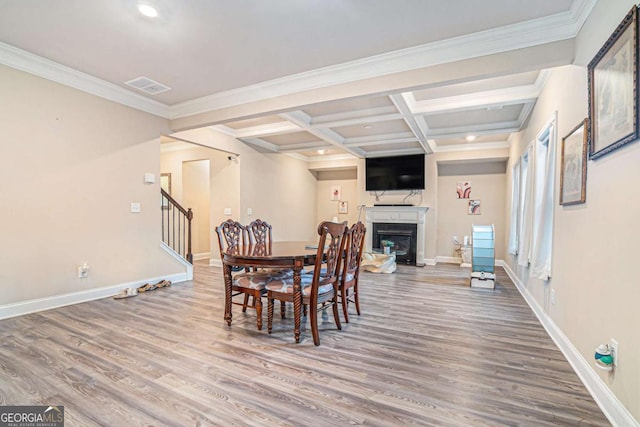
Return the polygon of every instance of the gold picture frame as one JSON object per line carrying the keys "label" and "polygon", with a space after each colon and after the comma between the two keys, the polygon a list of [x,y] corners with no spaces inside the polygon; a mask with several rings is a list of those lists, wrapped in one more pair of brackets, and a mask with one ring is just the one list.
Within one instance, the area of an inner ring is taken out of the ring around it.
{"label": "gold picture frame", "polygon": [[571,130],[569,134],[562,139],[561,158],[560,191],[559,203],[564,206],[569,205],[585,203],[586,199],[587,148],[588,138],[588,119],[585,118],[581,123]]}

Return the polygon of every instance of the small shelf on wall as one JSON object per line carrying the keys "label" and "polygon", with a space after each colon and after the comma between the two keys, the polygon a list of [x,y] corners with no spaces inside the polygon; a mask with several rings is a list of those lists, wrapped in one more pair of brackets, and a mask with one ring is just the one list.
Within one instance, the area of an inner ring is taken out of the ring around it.
{"label": "small shelf on wall", "polygon": [[470,285],[472,287],[495,289],[495,231],[493,223],[492,225],[472,225],[472,241],[471,245],[472,253],[471,255],[472,261]]}

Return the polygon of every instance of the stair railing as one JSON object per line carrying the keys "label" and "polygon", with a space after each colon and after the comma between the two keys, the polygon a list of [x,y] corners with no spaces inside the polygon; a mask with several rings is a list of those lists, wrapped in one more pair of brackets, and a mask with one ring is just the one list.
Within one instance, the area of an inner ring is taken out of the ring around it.
{"label": "stair railing", "polygon": [[163,189],[161,189],[162,228],[162,241],[180,255],[184,257],[189,263],[193,263],[192,244],[192,234],[191,227],[193,216],[191,208],[185,209]]}

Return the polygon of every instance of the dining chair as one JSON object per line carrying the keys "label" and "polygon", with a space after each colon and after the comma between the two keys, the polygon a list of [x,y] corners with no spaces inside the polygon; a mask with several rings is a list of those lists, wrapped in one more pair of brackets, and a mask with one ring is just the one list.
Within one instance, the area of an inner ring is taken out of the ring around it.
{"label": "dining chair", "polygon": [[[347,228],[347,222],[338,223],[330,222],[321,222],[318,227],[319,238],[313,274],[301,274],[302,305],[309,305],[311,329],[315,346],[320,345],[318,322],[318,311],[326,309],[331,304],[337,329],[341,330],[338,308],[338,281]],[[272,332],[274,300],[294,302],[293,277],[279,280],[273,280],[267,284],[268,316],[268,333]],[[320,267],[324,264],[325,268]]]}
{"label": "dining chair", "polygon": [[[349,323],[348,310],[348,304],[354,302],[357,314],[360,315],[360,310],[358,286],[359,271],[362,257],[366,228],[362,222],[358,222],[348,229],[346,236],[346,252],[339,283],[338,291],[343,312],[345,322]],[[351,289],[351,296],[349,293]]]}
{"label": "dining chair", "polygon": [[[273,240],[272,233],[272,226],[268,223],[260,219],[256,219],[249,224],[247,228],[251,244],[258,245],[262,245],[268,248],[271,244]],[[293,269],[264,269],[260,271],[265,271],[269,273],[271,279],[281,279],[289,277],[293,277]],[[281,300],[281,318],[285,318],[285,302]]]}
{"label": "dining chair", "polygon": [[[255,309],[257,317],[257,326],[258,330],[262,330],[262,311],[263,307],[261,298],[266,292],[266,284],[270,281],[272,277],[268,272],[256,271],[246,271],[241,273],[233,274],[231,279],[232,283],[232,298],[239,295],[244,295],[244,299],[243,303],[235,302],[232,299],[232,304],[243,306],[242,312],[246,312],[248,307]],[[243,245],[250,244],[250,239],[248,233],[247,228],[238,222],[229,218],[216,228],[221,257],[224,251],[230,252],[237,251]],[[252,301],[249,305],[249,297],[252,297]]]}

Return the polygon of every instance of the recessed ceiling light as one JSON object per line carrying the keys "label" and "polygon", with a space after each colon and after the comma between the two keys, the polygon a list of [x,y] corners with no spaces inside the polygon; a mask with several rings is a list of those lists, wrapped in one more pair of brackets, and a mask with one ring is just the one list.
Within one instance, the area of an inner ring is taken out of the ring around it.
{"label": "recessed ceiling light", "polygon": [[475,140],[476,137],[473,135],[470,135],[466,136],[466,141],[470,142],[474,140]]}
{"label": "recessed ceiling light", "polygon": [[327,151],[323,149],[319,149],[318,151],[317,149],[317,153],[322,155],[323,154]]}
{"label": "recessed ceiling light", "polygon": [[152,6],[148,4],[142,3],[138,3],[137,6],[138,9],[141,14],[147,17],[154,18],[158,16],[158,11]]}

